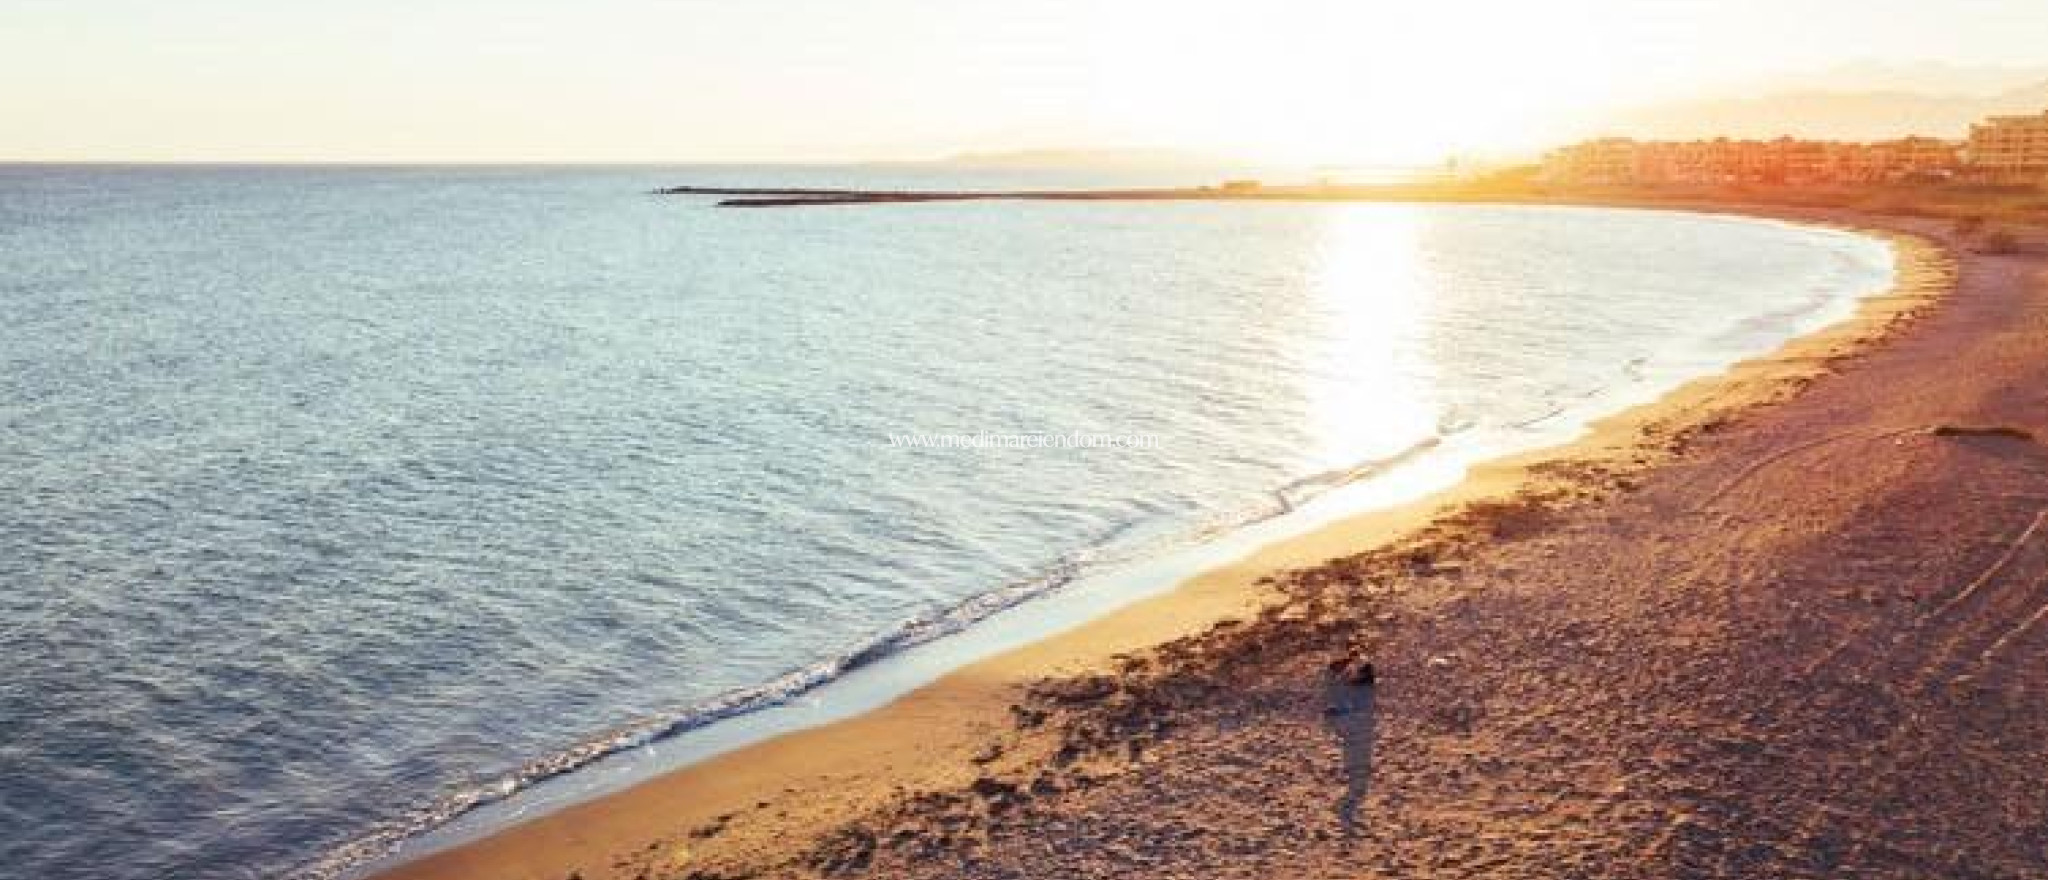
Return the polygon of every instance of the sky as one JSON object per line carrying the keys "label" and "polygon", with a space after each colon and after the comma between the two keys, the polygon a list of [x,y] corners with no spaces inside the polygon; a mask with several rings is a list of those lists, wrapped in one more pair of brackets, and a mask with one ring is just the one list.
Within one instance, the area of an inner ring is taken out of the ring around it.
{"label": "sky", "polygon": [[1435,161],[1453,154],[1534,150],[1584,129],[1587,119],[1621,108],[1866,61],[1931,61],[1982,68],[2048,62],[2048,0],[1179,0],[349,0],[0,0],[0,159],[44,161],[856,161],[933,158],[957,152],[1066,147],[1168,147],[1268,161],[1395,163]]}

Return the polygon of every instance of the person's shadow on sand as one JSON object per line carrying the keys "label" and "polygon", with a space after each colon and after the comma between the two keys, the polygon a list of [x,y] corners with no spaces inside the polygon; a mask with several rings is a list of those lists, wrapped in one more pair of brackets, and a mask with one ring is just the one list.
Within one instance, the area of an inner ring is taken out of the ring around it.
{"label": "person's shadow on sand", "polygon": [[1344,834],[1348,837],[1355,833],[1357,811],[1367,792],[1371,773],[1371,761],[1376,729],[1376,674],[1372,663],[1339,658],[1331,663],[1324,673],[1324,720],[1339,741],[1347,780],[1345,793],[1338,803],[1338,813]]}

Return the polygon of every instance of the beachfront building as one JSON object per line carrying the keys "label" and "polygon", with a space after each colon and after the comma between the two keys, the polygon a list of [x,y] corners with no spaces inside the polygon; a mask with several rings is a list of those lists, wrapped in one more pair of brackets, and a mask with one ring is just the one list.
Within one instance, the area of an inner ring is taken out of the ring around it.
{"label": "beachfront building", "polygon": [[1544,160],[1543,178],[1557,182],[1614,185],[1636,182],[1640,177],[1640,144],[1628,138],[1605,138],[1585,142],[1553,151]]}
{"label": "beachfront building", "polygon": [[1959,172],[1963,165],[1963,145],[1959,142],[1933,137],[1913,136],[1861,145],[1851,152],[1841,173],[1842,179],[1852,182],[1879,182],[1912,178],[1949,177]]}
{"label": "beachfront building", "polygon": [[1605,138],[1562,148],[1547,155],[1539,177],[1547,182],[1601,185],[1690,185],[1755,184],[1805,185],[1877,182],[1953,176],[1962,165],[1962,144],[1935,138],[1914,137],[1871,143],[1805,140],[1786,137],[1770,140],[1637,141],[1624,138]]}
{"label": "beachfront building", "polygon": [[2048,183],[2048,110],[2038,115],[1994,116],[1972,127],[1966,150],[1970,176],[1988,181],[2011,183]]}

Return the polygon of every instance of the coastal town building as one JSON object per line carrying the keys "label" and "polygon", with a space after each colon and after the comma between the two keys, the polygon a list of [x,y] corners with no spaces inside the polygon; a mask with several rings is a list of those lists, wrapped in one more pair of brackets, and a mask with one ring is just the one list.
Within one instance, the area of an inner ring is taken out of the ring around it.
{"label": "coastal town building", "polygon": [[1904,176],[1945,175],[1957,172],[1963,167],[1962,145],[1954,141],[1933,137],[1914,136],[1860,145],[1850,151],[1843,179],[1852,182],[1880,182]]}
{"label": "coastal town building", "polygon": [[2048,110],[2038,115],[1994,116],[1972,127],[1966,147],[1966,155],[1971,176],[1994,182],[2022,183],[2031,182],[2048,183]]}
{"label": "coastal town building", "polygon": [[1589,141],[1554,151],[1545,158],[1544,176],[1557,180],[1593,184],[1619,184],[1635,182],[1640,176],[1641,160],[1638,143],[1628,138],[1603,138]]}
{"label": "coastal town building", "polygon": [[1640,184],[1788,184],[1865,183],[1954,176],[1964,168],[1963,143],[1934,138],[1912,137],[1869,143],[1805,140],[1786,137],[1768,141],[1752,140],[1640,141],[1624,138],[1602,138],[1562,148],[1545,156],[1541,177],[1551,182],[1605,185]]}
{"label": "coastal town building", "polygon": [[1596,185],[1671,184],[1861,184],[1897,181],[1960,178],[1983,182],[2048,186],[2048,110],[2039,114],[1994,116],[1972,126],[1966,141],[1918,136],[1866,143],[1801,139],[1749,140],[1640,141],[1615,137],[1594,139],[1555,150],[1545,156],[1537,178],[1546,182]]}

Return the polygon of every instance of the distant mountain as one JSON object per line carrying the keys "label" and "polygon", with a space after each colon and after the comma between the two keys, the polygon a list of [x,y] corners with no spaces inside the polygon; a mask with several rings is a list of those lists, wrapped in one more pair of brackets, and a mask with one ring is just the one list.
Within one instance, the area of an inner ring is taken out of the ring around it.
{"label": "distant mountain", "polygon": [[1886,61],[1864,60],[1813,71],[1784,73],[1750,83],[1740,91],[1767,93],[1845,92],[1849,93],[1904,92],[1932,95],[1994,96],[2048,80],[2048,66],[1966,65],[1937,61]]}
{"label": "distant mountain", "polygon": [[1074,148],[962,153],[940,160],[941,164],[974,167],[1008,168],[1147,169],[1206,168],[1224,168],[1243,164],[1229,158],[1190,151],[1161,148]]}
{"label": "distant mountain", "polygon": [[1870,140],[1917,134],[1954,138],[1965,137],[1971,124],[1989,115],[2035,113],[2048,110],[2048,76],[2038,82],[1985,95],[1901,90],[1835,91],[1821,90],[1782,91],[1746,96],[1718,97],[1668,103],[1625,111],[1602,122],[1603,133],[1658,139],[1683,139],[1725,136],[1740,138],[1771,138],[1783,135],[1829,139]]}

